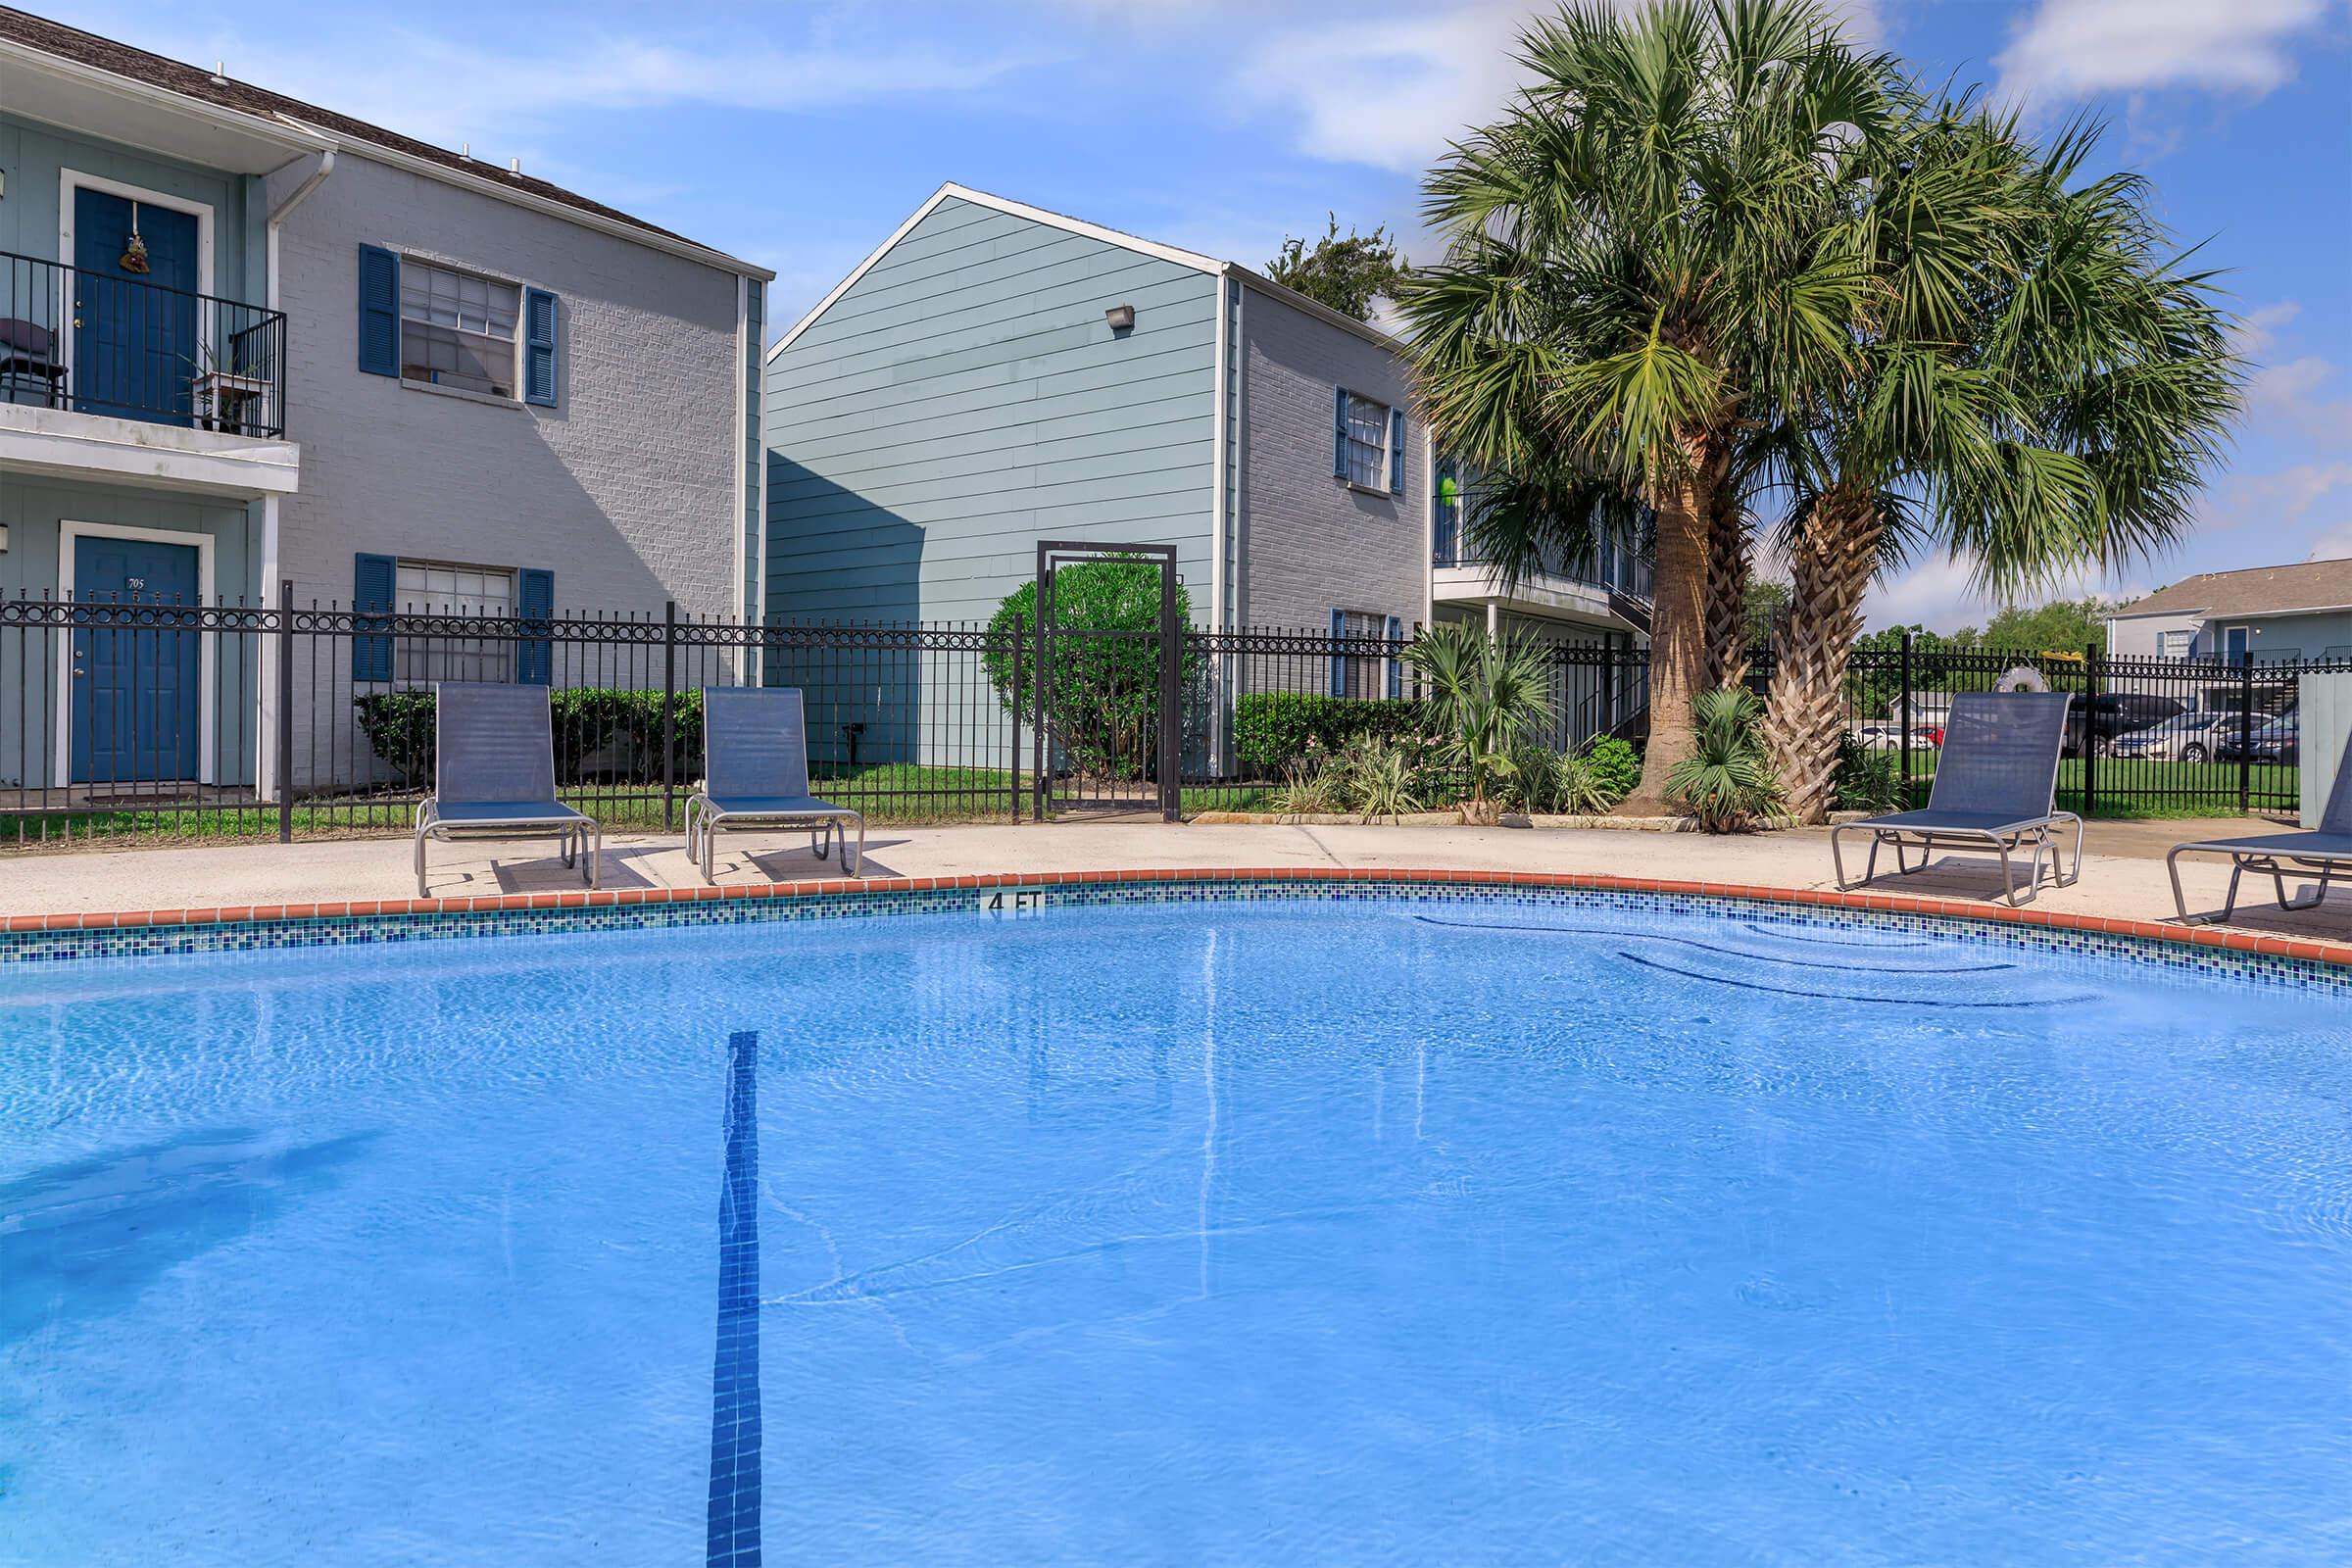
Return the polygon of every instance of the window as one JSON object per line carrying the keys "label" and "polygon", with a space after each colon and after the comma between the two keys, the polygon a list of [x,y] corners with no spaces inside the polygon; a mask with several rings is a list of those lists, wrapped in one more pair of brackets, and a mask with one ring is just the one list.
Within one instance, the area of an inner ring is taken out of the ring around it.
{"label": "window", "polygon": [[1346,479],[1352,485],[1385,492],[1390,488],[1389,441],[1392,419],[1389,406],[1351,392],[1348,396]]}
{"label": "window", "polygon": [[401,377],[504,398],[516,397],[516,331],[521,292],[518,286],[404,258],[399,268]]}
{"label": "window", "polygon": [[2190,629],[2162,630],[2158,635],[2158,657],[2166,660],[2182,661],[2189,659],[2195,633]]}
{"label": "window", "polygon": [[[397,564],[395,607],[403,614],[510,617],[516,613],[515,575],[513,570],[403,560]],[[501,639],[426,636],[402,637],[396,642],[396,676],[402,682],[460,681],[504,681],[514,678],[516,657],[514,643]]]}
{"label": "window", "polygon": [[[1333,695],[1354,698],[1375,698],[1388,696],[1386,670],[1389,661],[1380,655],[1351,649],[1334,661],[1337,678]],[[1334,614],[1334,633],[1344,639],[1368,639],[1378,643],[1388,638],[1387,618],[1379,614],[1341,610]]]}

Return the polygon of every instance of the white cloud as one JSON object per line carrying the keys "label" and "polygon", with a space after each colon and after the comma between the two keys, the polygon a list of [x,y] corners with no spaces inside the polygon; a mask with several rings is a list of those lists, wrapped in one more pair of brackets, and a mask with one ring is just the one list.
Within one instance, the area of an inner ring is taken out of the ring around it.
{"label": "white cloud", "polygon": [[2317,356],[2304,356],[2276,365],[2263,367],[2250,376],[2245,394],[2249,416],[2282,421],[2311,438],[2334,444],[2352,443],[2352,399],[2328,395],[2338,386],[2338,368],[2331,362]]}
{"label": "white cloud", "polygon": [[2330,0],[2043,0],[2015,30],[2010,44],[1995,59],[2003,94],[2014,97],[2048,94],[2071,99],[2108,91],[2178,87],[2265,93],[2294,76],[2296,66],[2295,37],[2320,24]]}
{"label": "white cloud", "polygon": [[2280,331],[2300,316],[2302,308],[2297,301],[2286,300],[2254,309],[2237,318],[2233,331],[2235,352],[2250,359],[2258,359],[2276,344]]}
{"label": "white cloud", "polygon": [[2305,560],[2310,561],[2336,560],[2352,557],[2352,522],[2344,522],[2325,530],[2317,536]]}
{"label": "white cloud", "polygon": [[1489,122],[1521,80],[1511,48],[1525,16],[1519,7],[1489,7],[1281,29],[1252,44],[1236,84],[1245,99],[1295,115],[1297,148],[1313,157],[1408,172],[1423,171],[1465,127]]}
{"label": "white cloud", "polygon": [[461,36],[407,27],[371,28],[364,41],[328,30],[243,32],[233,24],[193,25],[187,13],[81,18],[83,24],[181,60],[226,62],[230,75],[448,147],[473,141],[479,155],[504,156],[492,138],[513,135],[565,112],[641,110],[691,106],[784,112],[821,111],[859,103],[976,91],[1054,57],[1039,48],[973,47],[965,40],[914,41],[902,35],[843,40],[820,24],[798,36],[748,45],[737,38],[610,31],[552,46],[503,41],[488,27]]}

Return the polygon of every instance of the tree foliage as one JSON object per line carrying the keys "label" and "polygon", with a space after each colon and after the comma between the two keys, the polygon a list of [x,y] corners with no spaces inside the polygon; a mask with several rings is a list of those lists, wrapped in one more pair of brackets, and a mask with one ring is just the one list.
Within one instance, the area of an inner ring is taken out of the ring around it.
{"label": "tree foliage", "polygon": [[2081,654],[2086,647],[2105,643],[2105,618],[2116,607],[2096,596],[2078,599],[2060,599],[2038,605],[2004,607],[1983,628],[1965,627],[1955,634],[1956,643],[1992,650],[2037,653]]}
{"label": "tree foliage", "polygon": [[1267,277],[1356,319],[1368,321],[1379,299],[1393,297],[1409,269],[1384,226],[1362,235],[1351,226],[1347,236],[1341,236],[1335,214],[1331,214],[1326,234],[1309,248],[1303,238],[1286,238],[1280,254],[1266,265]]}
{"label": "tree foliage", "polygon": [[[1155,563],[1114,559],[1080,563],[1055,571],[1049,727],[1065,762],[1083,777],[1125,781],[1150,777],[1158,760],[1153,740],[1159,715],[1159,627],[1161,568]],[[1037,585],[1027,581],[1004,600],[989,626],[993,635],[982,661],[1003,708],[1020,717],[1036,712],[1039,657]],[[1199,683],[1205,662],[1193,640],[1180,638],[1179,696]],[[1190,624],[1189,596],[1180,582],[1175,588],[1175,614],[1180,626]]]}

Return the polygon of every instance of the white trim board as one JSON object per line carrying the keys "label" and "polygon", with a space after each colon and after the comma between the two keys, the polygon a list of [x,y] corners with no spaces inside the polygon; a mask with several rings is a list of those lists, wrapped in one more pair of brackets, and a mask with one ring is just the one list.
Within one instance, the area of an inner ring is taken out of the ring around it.
{"label": "white trim board", "polygon": [[1314,301],[1247,268],[1177,247],[1163,244],[1062,214],[949,181],[942,184],[909,217],[768,349],[763,363],[770,363],[847,293],[906,235],[950,198],[1023,219],[1208,274],[1242,279],[1245,285],[1396,353],[1409,352],[1403,341]]}
{"label": "white trim board", "polygon": [[[82,537],[112,537],[196,548],[198,555],[198,598],[204,604],[216,603],[215,539],[210,533],[68,519],[62,519],[59,526],[58,586],[61,598],[70,598],[74,589],[76,544]],[[56,749],[52,772],[55,788],[72,788],[73,627],[59,628]],[[216,638],[199,636],[198,783],[215,783]]]}

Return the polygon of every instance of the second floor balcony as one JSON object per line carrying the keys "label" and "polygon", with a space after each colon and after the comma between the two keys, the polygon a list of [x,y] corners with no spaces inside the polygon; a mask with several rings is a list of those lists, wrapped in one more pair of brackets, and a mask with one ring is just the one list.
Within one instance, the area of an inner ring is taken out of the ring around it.
{"label": "second floor balcony", "polygon": [[286,316],[279,312],[152,281],[131,272],[103,273],[30,256],[0,252],[0,406],[45,409],[176,426],[248,438],[280,440],[285,434]]}
{"label": "second floor balcony", "polygon": [[1458,504],[1438,509],[1432,542],[1434,599],[1442,603],[1495,603],[1540,613],[1570,616],[1646,633],[1652,589],[1650,564],[1636,549],[1605,540],[1588,561],[1573,564],[1555,555],[1506,587],[1493,563],[1482,558],[1464,534]]}

